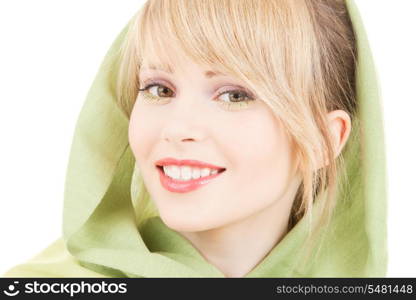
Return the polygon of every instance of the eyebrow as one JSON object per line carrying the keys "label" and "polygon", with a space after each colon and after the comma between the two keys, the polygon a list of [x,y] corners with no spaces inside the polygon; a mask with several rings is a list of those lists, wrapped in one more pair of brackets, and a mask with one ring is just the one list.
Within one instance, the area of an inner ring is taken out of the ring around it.
{"label": "eyebrow", "polygon": [[[153,70],[159,70],[170,74],[174,74],[173,69],[169,64],[157,64],[152,63],[148,64],[147,68]],[[204,76],[208,78],[211,78],[217,76],[222,76],[226,75],[221,72],[208,70],[204,72]]]}

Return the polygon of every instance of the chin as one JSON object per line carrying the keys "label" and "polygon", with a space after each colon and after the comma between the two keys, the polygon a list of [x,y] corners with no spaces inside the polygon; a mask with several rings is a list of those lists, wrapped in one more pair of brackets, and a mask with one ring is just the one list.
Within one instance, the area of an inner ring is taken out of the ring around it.
{"label": "chin", "polygon": [[191,216],[182,214],[178,214],[173,212],[167,213],[160,212],[160,216],[165,225],[171,229],[178,232],[196,232],[210,230],[219,226],[212,221],[214,220],[208,220],[203,218],[202,216],[196,215]]}

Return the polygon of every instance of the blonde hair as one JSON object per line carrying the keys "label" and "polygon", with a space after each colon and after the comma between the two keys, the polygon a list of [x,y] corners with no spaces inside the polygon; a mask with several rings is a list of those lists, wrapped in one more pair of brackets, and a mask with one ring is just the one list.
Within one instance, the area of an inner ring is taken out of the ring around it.
{"label": "blonde hair", "polygon": [[[311,210],[314,200],[325,192],[319,226],[328,225],[336,200],[335,195],[337,178],[343,169],[342,154],[336,160],[330,134],[326,121],[328,111],[339,109],[346,111],[352,119],[355,112],[355,63],[356,51],[353,31],[344,0],[214,0],[210,1],[190,0],[149,0],[132,20],[123,46],[117,87],[118,103],[129,118],[139,87],[139,69],[148,50],[163,60],[169,56],[169,49],[179,49],[195,62],[204,65],[216,66],[216,70],[239,78],[262,100],[271,108],[293,140],[300,163],[300,170],[303,180],[295,199],[288,226],[290,230],[306,214],[311,221]],[[319,165],[325,158],[329,162],[324,168]]]}

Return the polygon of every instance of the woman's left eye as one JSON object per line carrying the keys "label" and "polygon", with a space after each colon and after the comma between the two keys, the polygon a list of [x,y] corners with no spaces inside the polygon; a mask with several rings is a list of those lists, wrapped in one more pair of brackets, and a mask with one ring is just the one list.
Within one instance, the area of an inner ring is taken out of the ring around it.
{"label": "woman's left eye", "polygon": [[235,102],[242,102],[246,101],[255,100],[250,96],[245,91],[239,90],[234,90],[230,91],[227,91],[222,93],[217,97],[223,101],[228,102],[234,103]]}
{"label": "woman's left eye", "polygon": [[219,103],[228,110],[237,110],[246,108],[252,103],[254,103],[255,98],[248,93],[243,90],[237,89],[238,90],[234,90],[226,91],[220,94],[217,98],[219,99]]}

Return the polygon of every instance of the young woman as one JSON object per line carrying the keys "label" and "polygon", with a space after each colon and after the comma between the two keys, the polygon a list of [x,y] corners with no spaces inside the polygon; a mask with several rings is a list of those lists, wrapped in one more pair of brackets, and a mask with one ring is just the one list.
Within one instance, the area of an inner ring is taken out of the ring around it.
{"label": "young woman", "polygon": [[108,53],[90,91],[78,121],[68,168],[65,195],[63,237],[37,256],[32,263],[16,266],[6,276],[40,276],[67,277],[100,276],[121,277],[253,277],[384,276],[386,267],[386,247],[383,131],[373,65],[357,10],[352,2],[340,0],[266,1],[240,0],[221,1],[149,0],[130,21]]}

